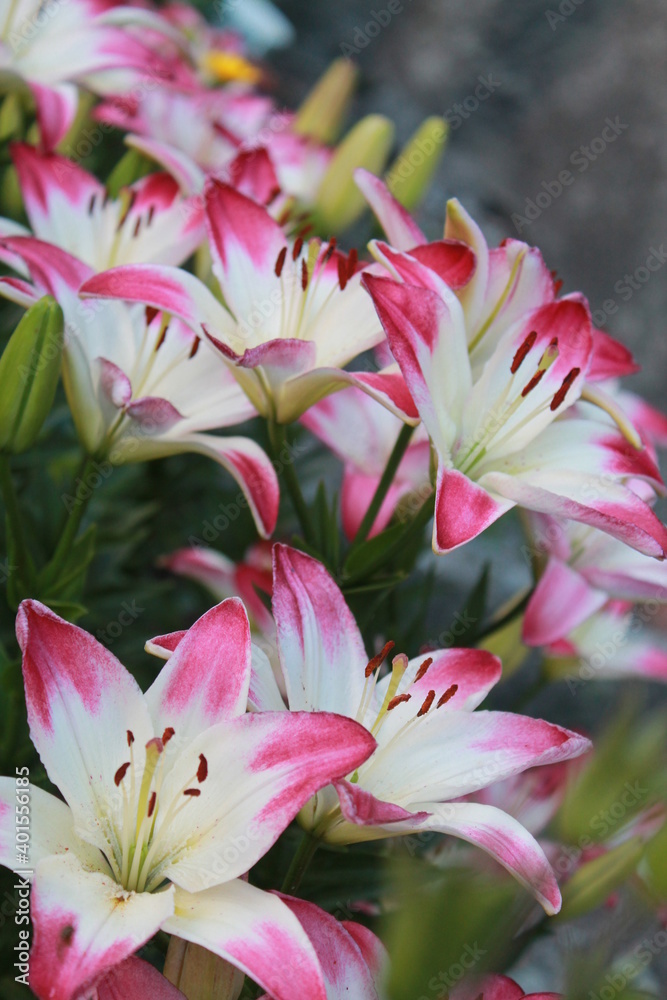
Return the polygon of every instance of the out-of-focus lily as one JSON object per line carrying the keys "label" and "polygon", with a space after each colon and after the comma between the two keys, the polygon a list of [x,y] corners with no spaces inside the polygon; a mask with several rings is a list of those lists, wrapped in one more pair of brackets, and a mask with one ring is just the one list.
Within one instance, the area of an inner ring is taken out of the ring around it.
{"label": "out-of-focus lily", "polygon": [[[301,422],[318,437],[345,463],[340,500],[343,529],[349,539],[354,538],[379,483],[404,422],[357,388],[351,387],[324,399],[308,410],[301,418]],[[370,538],[385,528],[400,501],[411,493],[424,490],[430,493],[430,444],[425,430],[420,426],[415,433],[398,468],[396,475],[369,534]]]}
{"label": "out-of-focus lily", "polygon": [[34,97],[43,147],[51,149],[63,138],[73,121],[77,110],[79,86],[97,93],[125,91],[138,83],[157,85],[169,79],[174,71],[173,65],[142,39],[141,29],[159,37],[167,34],[178,37],[158,14],[142,7],[110,5],[100,0],[70,0],[66,3],[44,5],[38,0],[3,0],[0,4],[0,74],[11,83],[28,85]]}
{"label": "out-of-focus lily", "polygon": [[398,373],[347,372],[343,366],[384,338],[381,326],[361,283],[361,271],[354,252],[347,256],[338,251],[333,240],[325,244],[315,238],[307,242],[300,236],[292,244],[265,208],[226,185],[212,180],[206,188],[206,213],[214,271],[219,281],[226,309],[201,282],[180,269],[144,265],[115,268],[86,282],[82,294],[138,301],[180,317],[199,336],[205,334],[230,367],[251,402],[262,415],[278,423],[290,423],[321,398],[350,384],[359,386],[408,419],[416,420],[414,406]]}
{"label": "out-of-focus lily", "polygon": [[[446,552],[474,538],[515,505],[580,521],[600,528],[650,556],[663,557],[667,544],[667,532],[648,505],[627,485],[634,480],[645,480],[655,491],[665,490],[657,467],[629,422],[617,413],[622,434],[600,420],[573,418],[567,411],[581,397],[594,348],[590,315],[586,301],[578,294],[540,304],[544,298],[544,266],[539,256],[521,244],[497,259],[497,274],[492,270],[480,286],[481,251],[475,247],[476,271],[455,293],[446,272],[452,269],[452,249],[441,242],[404,253],[378,243],[373,250],[397,280],[366,274],[362,280],[372,296],[391,346],[438,456],[438,466],[433,545],[436,552]],[[498,277],[504,291],[500,297],[489,293]],[[510,267],[519,268],[516,290],[513,295]]]}
{"label": "out-of-focus lily", "polygon": [[277,519],[279,497],[277,475],[264,450],[248,437],[235,436],[225,437],[204,432],[239,424],[256,413],[224,364],[215,359],[206,347],[200,351],[200,339],[178,320],[138,307],[115,302],[84,303],[77,294],[81,285],[94,274],[90,267],[57,247],[32,238],[18,236],[2,241],[13,258],[20,258],[34,283],[20,279],[20,287],[0,283],[0,291],[24,304],[46,293],[58,300],[65,317],[65,346],[63,354],[63,378],[67,397],[80,440],[89,455],[118,464],[194,451],[211,457],[233,475],[243,491],[261,535],[271,535]]}
{"label": "out-of-focus lily", "polygon": [[[90,636],[32,600],[21,604],[17,622],[31,735],[51,781],[61,789],[65,802],[31,785],[32,836],[26,878],[34,872],[31,911],[35,931],[30,962],[30,987],[41,1000],[68,1000],[93,988],[99,978],[142,946],[160,928],[203,947],[234,964],[280,1000],[293,997],[294,990],[324,1000],[326,993],[316,954],[298,920],[278,897],[263,892],[240,878],[272,845],[310,795],[332,779],[361,765],[376,743],[361,725],[329,713],[246,713],[251,667],[250,628],[242,603],[232,598],[206,613],[187,633],[145,696],[116,658]],[[13,777],[0,779],[0,861],[16,868],[15,827],[16,782]]]}
{"label": "out-of-focus lily", "polygon": [[480,977],[473,977],[462,982],[454,987],[449,994],[450,1000],[504,1000],[562,1000],[561,993],[545,992],[526,994],[522,988],[514,981],[503,975],[488,975]]}
{"label": "out-of-focus lily", "polygon": [[[461,798],[533,766],[574,758],[590,748],[588,739],[549,723],[509,713],[473,711],[501,676],[500,661],[481,650],[441,650],[426,658],[394,657],[391,673],[378,680],[382,663],[391,645],[369,661],[364,650],[361,635],[338,587],[321,564],[303,553],[278,544],[274,548],[273,611],[277,626],[279,654],[290,711],[334,711],[363,723],[378,741],[377,749],[367,763],[320,792],[305,805],[298,816],[301,826],[328,843],[343,844],[428,831],[446,832],[483,848],[531,890],[548,913],[556,912],[561,904],[557,881],[541,848],[519,822],[498,807],[465,801]],[[267,659],[256,650],[249,702],[256,711],[286,708]],[[168,636],[153,641],[168,651],[178,645]]]}

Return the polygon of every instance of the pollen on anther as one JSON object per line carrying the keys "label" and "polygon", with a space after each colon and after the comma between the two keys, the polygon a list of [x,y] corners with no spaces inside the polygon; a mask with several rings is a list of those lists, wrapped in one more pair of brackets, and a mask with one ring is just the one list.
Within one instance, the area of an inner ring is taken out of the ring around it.
{"label": "pollen on anther", "polygon": [[427,657],[420,666],[415,677],[415,682],[421,680],[425,675],[429,668],[433,662],[433,657]]}
{"label": "pollen on anther", "polygon": [[365,675],[368,679],[375,670],[379,668],[389,653],[394,648],[395,644],[392,640],[388,641],[380,652],[370,659],[365,669]]}
{"label": "pollen on anther", "polygon": [[141,222],[142,220],[140,215],[136,220],[135,225],[133,231],[133,235],[135,238],[138,236],[141,226]]}
{"label": "pollen on anther", "polygon": [[155,210],[155,206],[154,205],[150,205],[147,216],[147,225],[151,225],[154,215]]}
{"label": "pollen on anther", "polygon": [[196,336],[189,354],[189,359],[191,359],[196,355],[199,348],[202,339]]}
{"label": "pollen on anther", "polygon": [[537,371],[523,389],[520,396],[524,397],[530,393],[538,384],[544,375],[546,370],[541,368],[537,370]]}
{"label": "pollen on anther", "polygon": [[199,764],[197,772],[197,779],[200,784],[206,779],[208,772],[208,765],[207,760],[204,754],[199,754]]}
{"label": "pollen on anther", "polygon": [[194,788],[189,788],[184,790],[183,795],[190,797],[197,797],[201,795],[201,790]]}
{"label": "pollen on anther", "polygon": [[300,235],[296,240],[293,247],[292,252],[292,258],[295,262],[300,255],[303,245],[303,239]]}
{"label": "pollen on anther", "polygon": [[323,264],[326,264],[331,258],[335,250],[336,246],[336,238],[332,237],[329,242],[323,257]]}
{"label": "pollen on anther", "polygon": [[437,703],[436,708],[440,707],[447,703],[455,695],[458,690],[458,684],[454,683],[446,690],[440,698]]}
{"label": "pollen on anther", "polygon": [[147,811],[147,817],[150,818],[153,814],[155,807],[157,794],[154,790],[150,796]]}
{"label": "pollen on anther", "polygon": [[127,741],[128,747],[131,747],[135,740],[135,738],[132,732],[133,731],[127,730],[126,733],[127,737]]}
{"label": "pollen on anther", "polygon": [[286,246],[282,248],[277,257],[275,267],[275,273],[277,277],[280,277],[285,261],[287,253],[287,248]]}
{"label": "pollen on anther", "polygon": [[175,729],[172,726],[166,727],[162,735],[162,743],[166,746],[168,742],[172,739],[175,734]]}
{"label": "pollen on anther", "polygon": [[125,762],[118,768],[114,776],[114,782],[117,788],[119,787],[130,765],[130,762]]}
{"label": "pollen on anther", "polygon": [[146,325],[150,326],[153,321],[159,314],[160,310],[150,306],[147,306],[145,310],[146,320]]}
{"label": "pollen on anther", "polygon": [[89,201],[88,208],[88,214],[91,215],[94,209],[96,200],[96,193],[93,193]]}
{"label": "pollen on anther", "polygon": [[161,332],[155,347],[156,352],[161,347],[165,340],[168,328],[168,323],[163,328]]}
{"label": "pollen on anther", "polygon": [[532,348],[537,338],[537,331],[533,330],[528,335],[516,351],[510,369],[511,373],[515,374],[525,359],[527,355]]}
{"label": "pollen on anther", "polygon": [[358,261],[358,253],[356,248],[352,248],[349,254],[347,262],[347,272],[348,280],[352,277],[355,272]]}
{"label": "pollen on anther", "polygon": [[581,370],[579,367],[574,367],[564,379],[561,386],[555,394],[550,404],[550,408],[553,412],[559,407],[564,400],[567,393],[572,384],[579,374]]}
{"label": "pollen on anther", "polygon": [[417,714],[417,717],[420,717],[426,714],[429,710],[435,698],[435,690],[431,689],[428,693],[422,705]]}
{"label": "pollen on anther", "polygon": [[406,702],[410,700],[412,696],[408,693],[402,693],[404,694],[397,695],[390,700],[387,706],[386,711],[388,712],[392,710],[400,704]]}
{"label": "pollen on anther", "polygon": [[305,260],[302,259],[301,276],[301,281],[302,289],[305,293],[308,285],[308,268]]}

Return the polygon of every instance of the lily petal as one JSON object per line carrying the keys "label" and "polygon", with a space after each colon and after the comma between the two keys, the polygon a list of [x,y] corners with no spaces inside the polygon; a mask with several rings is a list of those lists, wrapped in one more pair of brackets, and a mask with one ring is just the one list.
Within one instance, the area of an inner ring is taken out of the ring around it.
{"label": "lily petal", "polygon": [[529,601],[523,620],[522,639],[527,645],[536,646],[547,645],[562,638],[601,608],[607,602],[607,594],[590,585],[582,575],[557,558],[551,557]]}
{"label": "lily petal", "polygon": [[131,957],[112,968],[97,984],[97,994],[95,1000],[167,1000],[185,1000],[184,994],[165,978],[155,967],[144,961],[135,957]]}

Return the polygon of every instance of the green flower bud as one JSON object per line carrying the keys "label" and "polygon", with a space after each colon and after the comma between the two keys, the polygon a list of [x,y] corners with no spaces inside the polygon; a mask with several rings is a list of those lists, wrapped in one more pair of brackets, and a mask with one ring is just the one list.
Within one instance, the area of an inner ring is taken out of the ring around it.
{"label": "green flower bud", "polygon": [[425,120],[403,148],[387,173],[385,179],[390,191],[406,209],[411,210],[418,205],[429,186],[443,153],[448,133],[448,126],[444,119],[434,116]]}
{"label": "green flower bud", "polygon": [[380,115],[369,115],[357,123],[345,137],[338,147],[322,181],[315,205],[315,218],[321,229],[327,233],[343,231],[364,211],[366,203],[354,180],[354,171],[361,166],[378,176],[382,172],[394,137],[394,126],[390,120]]}
{"label": "green flower bud", "polygon": [[312,89],[298,110],[294,125],[295,131],[324,143],[334,142],[339,135],[357,83],[358,71],[355,65],[348,59],[340,58],[333,62]]}
{"label": "green flower bud", "polygon": [[52,297],[44,297],[27,311],[12,335],[0,359],[0,450],[15,453],[23,452],[33,444],[52,406],[60,371],[64,336],[64,324],[62,310]]}

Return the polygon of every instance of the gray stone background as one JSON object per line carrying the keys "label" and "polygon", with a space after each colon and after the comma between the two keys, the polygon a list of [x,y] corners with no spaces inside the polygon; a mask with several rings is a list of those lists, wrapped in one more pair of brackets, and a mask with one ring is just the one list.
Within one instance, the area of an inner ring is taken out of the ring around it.
{"label": "gray stone background", "polygon": [[[565,291],[583,290],[607,330],[629,345],[644,367],[634,385],[665,409],[667,266],[653,272],[647,282],[632,290],[625,277],[644,265],[652,249],[667,245],[667,60],[667,5],[661,0],[406,0],[402,7],[364,48],[359,44],[373,13],[387,11],[387,0],[277,1],[298,30],[295,45],[272,58],[286,84],[286,97],[295,102],[346,44],[360,49],[355,58],[364,74],[354,116],[373,111],[389,115],[396,123],[399,143],[407,139],[426,115],[454,113],[454,105],[473,95],[480,76],[494,79],[494,92],[451,133],[445,155],[420,217],[429,235],[440,236],[446,198],[455,194],[477,218],[491,241],[517,235],[542,249],[547,262],[565,281]],[[511,215],[525,215],[527,199],[533,200],[565,169],[575,178],[532,222],[518,230]],[[599,138],[608,117],[627,126],[594,160],[577,151]]]}

